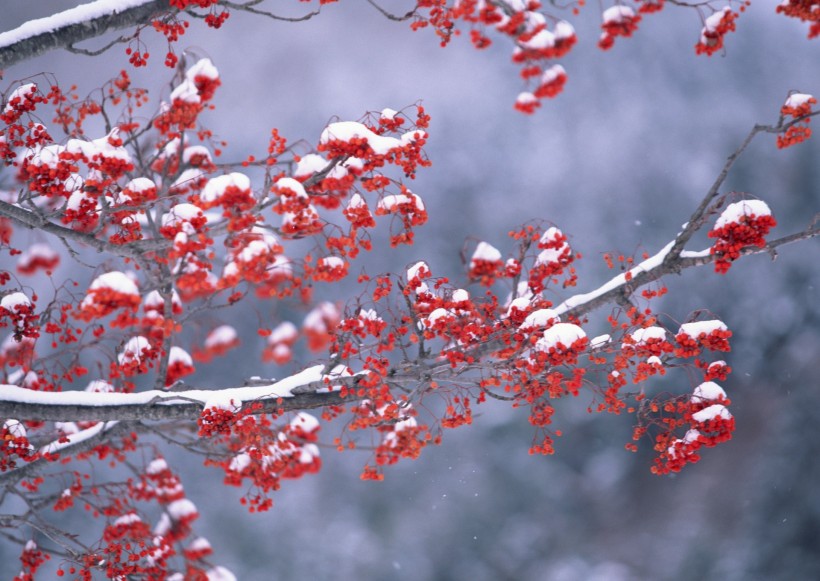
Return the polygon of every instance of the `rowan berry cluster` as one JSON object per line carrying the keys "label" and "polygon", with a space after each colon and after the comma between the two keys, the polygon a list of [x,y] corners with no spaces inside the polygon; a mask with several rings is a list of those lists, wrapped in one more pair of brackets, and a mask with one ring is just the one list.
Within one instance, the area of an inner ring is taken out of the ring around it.
{"label": "rowan berry cluster", "polygon": [[270,494],[280,488],[282,479],[297,479],[309,474],[315,474],[322,468],[319,448],[315,445],[320,427],[318,420],[309,414],[300,411],[284,426],[275,424],[276,417],[263,415],[243,415],[233,423],[229,432],[224,432],[219,436],[227,448],[229,457],[224,460],[207,460],[206,465],[218,467],[225,471],[225,483],[234,486],[247,486],[249,490],[240,501],[252,512],[266,512],[273,504]]}
{"label": "rowan berry cluster", "polygon": [[791,93],[781,109],[781,117],[790,117],[794,120],[782,135],[777,135],[777,147],[781,149],[786,148],[806,140],[811,136],[812,132],[809,126],[811,119],[812,109],[812,105],[816,105],[817,101],[812,95],[801,93]]}
{"label": "rowan berry cluster", "polygon": [[739,13],[734,12],[728,6],[706,18],[701,34],[699,42],[695,45],[696,54],[704,54],[710,56],[724,48],[724,36],[728,33],[736,30],[735,20],[737,19]]}
{"label": "rowan berry cluster", "polygon": [[713,228],[707,235],[711,238],[715,238],[716,242],[710,249],[711,254],[716,255],[715,266],[715,271],[723,274],[727,272],[731,266],[732,262],[739,258],[743,249],[750,247],[764,248],[766,244],[765,238],[769,232],[777,223],[768,207],[764,202],[757,200],[748,200],[730,204],[721,215]]}
{"label": "rowan berry cluster", "polygon": [[[722,388],[713,382],[705,382],[697,387],[690,398],[679,398],[672,402],[665,403],[662,407],[653,403],[648,406],[661,415],[654,421],[664,427],[655,437],[655,449],[659,454],[652,468],[653,473],[661,475],[680,471],[686,464],[699,462],[700,458],[699,450],[704,447],[713,447],[730,439],[735,428],[735,421],[728,409],[730,402]],[[681,437],[675,437],[675,431],[686,428],[686,433]],[[643,435],[639,428],[635,435]]]}
{"label": "rowan berry cluster", "polygon": [[612,48],[616,37],[631,37],[633,33],[637,30],[637,25],[643,18],[628,6],[616,5],[605,10],[602,15],[602,33],[598,45],[603,50],[608,50]]}
{"label": "rowan berry cluster", "polygon": [[820,36],[820,2],[817,0],[783,0],[776,8],[776,13],[781,13],[789,17],[796,18],[802,21],[811,23],[809,30],[808,37],[813,38]]}
{"label": "rowan berry cluster", "polygon": [[12,325],[12,335],[15,341],[20,342],[25,338],[32,339],[37,339],[40,334],[39,318],[35,312],[37,296],[33,295],[31,299],[23,292],[12,292],[0,298],[0,329]]}

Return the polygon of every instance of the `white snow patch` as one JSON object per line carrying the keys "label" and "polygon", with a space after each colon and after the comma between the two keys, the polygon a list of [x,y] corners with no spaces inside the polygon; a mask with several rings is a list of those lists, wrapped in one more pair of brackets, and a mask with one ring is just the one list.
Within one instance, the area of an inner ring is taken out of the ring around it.
{"label": "white snow patch", "polygon": [[139,291],[137,286],[132,279],[128,277],[125,273],[118,271],[112,271],[101,275],[95,278],[89,287],[89,291],[107,288],[125,295],[139,295]]}
{"label": "white snow patch", "polygon": [[[3,113],[10,113],[13,109],[11,101],[17,98],[21,98],[21,102],[25,102],[25,96],[32,95],[36,92],[37,88],[36,83],[27,83],[16,88],[9,96]],[[0,35],[1,39],[3,35]]]}
{"label": "white snow patch", "polygon": [[554,34],[557,39],[565,39],[573,37],[576,33],[574,27],[567,21],[562,20],[555,24],[554,30]]}
{"label": "white snow patch", "polygon": [[613,23],[620,23],[631,20],[635,17],[635,12],[631,7],[619,5],[616,5],[606,9],[603,13],[602,17],[604,24]]}
{"label": "white snow patch", "polygon": [[555,38],[554,33],[544,29],[537,33],[527,41],[518,43],[524,48],[527,49],[535,50],[551,48],[555,45]]}
{"label": "white snow patch", "polygon": [[676,439],[671,446],[667,447],[667,452],[671,458],[675,458],[677,454],[674,444],[678,443],[689,444],[697,440],[701,434],[698,430],[694,429],[689,429],[686,433],[682,439]]}
{"label": "white snow patch", "polygon": [[518,94],[516,98],[516,102],[520,105],[527,105],[538,101],[537,97],[531,92],[525,91]]}
{"label": "white snow patch", "polygon": [[187,549],[193,551],[199,551],[211,549],[212,547],[210,543],[206,538],[202,537],[197,537],[189,543]]}
{"label": "white snow patch", "polygon": [[391,212],[398,206],[408,204],[412,204],[417,211],[423,211],[425,208],[423,202],[419,196],[407,190],[407,194],[393,194],[384,196],[378,203],[378,208],[386,212]]}
{"label": "white snow patch", "polygon": [[193,82],[198,77],[203,77],[214,80],[219,78],[219,74],[217,69],[209,58],[201,58],[186,71],[186,78]]}
{"label": "white snow patch", "polygon": [[701,383],[695,389],[692,396],[691,401],[696,402],[714,401],[720,398],[726,398],[726,392],[717,384],[711,381]]}
{"label": "white snow patch", "polygon": [[42,243],[33,244],[21,254],[18,260],[18,264],[25,265],[37,259],[41,259],[50,262],[59,257],[59,254],[51,248],[48,244]]}
{"label": "white snow patch", "polygon": [[726,420],[732,419],[732,415],[724,405],[718,404],[714,404],[692,415],[693,420],[699,423],[703,423],[718,418]]}
{"label": "white snow patch", "polygon": [[298,428],[308,434],[314,431],[320,427],[320,424],[317,418],[312,415],[305,412],[299,412],[289,423],[292,428]]}
{"label": "white snow patch", "polygon": [[[567,73],[563,66],[556,64],[550,67],[544,71],[540,81],[542,85],[550,84],[556,80],[560,77],[566,77]],[[558,230],[553,227],[547,231],[554,230]]]}
{"label": "white snow patch", "polygon": [[611,341],[611,336],[608,334],[603,334],[593,338],[590,342],[590,347],[594,349],[599,348]]}
{"label": "white snow patch", "polygon": [[236,576],[229,570],[224,567],[220,566],[216,566],[208,570],[206,574],[208,581],[237,581]]}
{"label": "white snow patch", "polygon": [[86,386],[85,391],[91,393],[110,393],[115,392],[114,386],[107,382],[103,380],[93,380]]}
{"label": "white snow patch", "polygon": [[570,323],[558,323],[544,331],[543,336],[536,342],[535,349],[542,351],[547,351],[551,348],[555,347],[560,343],[568,348],[577,340],[585,338],[586,334],[581,327]]}
{"label": "white snow patch", "polygon": [[784,104],[785,107],[797,108],[805,104],[810,102],[814,98],[812,94],[798,93],[793,94],[789,96]]}
{"label": "white snow patch", "polygon": [[[666,331],[664,328],[657,326],[652,326],[650,327],[637,329],[629,335],[633,341],[633,345],[637,346],[646,344],[651,339],[656,339],[662,341],[666,340]],[[624,346],[628,346],[628,344],[624,342]]]}
{"label": "white snow patch", "polygon": [[191,516],[198,514],[198,510],[193,502],[185,497],[174,501],[169,504],[166,509],[171,518],[176,521],[179,521]]}
{"label": "white snow patch", "polygon": [[180,363],[189,366],[193,366],[193,362],[191,356],[182,348],[177,346],[173,346],[170,350],[169,355],[169,364]]}
{"label": "white snow patch", "polygon": [[339,309],[332,303],[324,301],[311,310],[305,318],[303,322],[303,327],[307,329],[312,329],[322,331],[329,331],[324,320],[339,320]]}
{"label": "white snow patch", "polygon": [[744,200],[739,202],[733,203],[726,207],[716,222],[714,229],[719,229],[731,223],[738,223],[742,217],[754,215],[758,217],[771,215],[771,211],[768,205],[761,200]]}
{"label": "white snow patch", "polygon": [[125,526],[130,525],[134,523],[142,522],[142,519],[135,513],[129,513],[119,517],[113,522],[113,526]]}
{"label": "white snow patch", "polygon": [[402,146],[402,141],[396,138],[378,135],[361,123],[349,121],[331,123],[322,132],[320,139],[320,143],[325,144],[334,140],[348,142],[354,139],[364,139],[375,153],[381,155],[387,154],[390,150],[398,148]]}
{"label": "white snow patch", "polygon": [[478,245],[473,254],[471,260],[471,268],[479,260],[491,262],[501,262],[502,258],[501,252],[491,245],[482,241]]}
{"label": "white snow patch", "polygon": [[12,313],[14,312],[18,306],[31,306],[30,300],[24,293],[17,291],[19,292],[13,292],[4,296],[0,300],[0,308],[3,308]]}
{"label": "white snow patch", "polygon": [[302,184],[293,178],[285,177],[279,179],[276,183],[274,187],[278,189],[284,189],[292,191],[299,198],[307,198],[308,196]]}
{"label": "white snow patch", "polygon": [[[61,439],[62,441],[54,441],[42,447],[40,451],[44,454],[52,454],[78,443],[89,439],[102,432],[107,431],[116,425],[118,422],[112,421],[110,422],[100,422],[76,433],[64,434]],[[87,394],[83,392],[33,392],[26,390],[33,394],[40,394],[46,396],[42,401],[21,400],[31,403],[46,403],[52,399],[47,396],[53,396],[57,393],[61,394],[83,396],[98,396],[109,397],[115,394]],[[9,400],[8,388],[14,386],[6,386],[0,385],[0,396],[2,399]]]}
{"label": "white snow patch", "polygon": [[229,470],[233,472],[240,473],[251,464],[252,460],[250,455],[246,453],[240,453],[232,458],[229,464]]}
{"label": "white snow patch", "polygon": [[[162,227],[173,227],[181,223],[189,223],[194,219],[203,214],[202,210],[198,207],[189,203],[181,203],[170,209],[162,218]],[[189,233],[193,233],[193,229]]]}
{"label": "white snow patch", "polygon": [[168,470],[168,465],[164,458],[156,458],[150,462],[146,468],[145,473],[148,475],[155,475]]}
{"label": "white snow patch", "polygon": [[141,361],[143,350],[149,350],[151,347],[149,340],[143,336],[135,336],[128,340],[123,347],[123,351],[118,356],[118,363],[123,364],[131,360]]}
{"label": "white snow patch", "polygon": [[340,257],[336,256],[329,256],[321,258],[317,262],[317,266],[321,266],[328,269],[343,268],[346,262]]}
{"label": "white snow patch", "polygon": [[185,148],[183,155],[183,163],[190,163],[194,157],[202,157],[209,161],[212,161],[211,153],[205,146],[199,145],[193,145]]}
{"label": "white snow patch", "polygon": [[171,92],[169,98],[172,102],[179,101],[196,104],[200,103],[199,92],[195,84],[191,80],[185,79]]}
{"label": "white snow patch", "polygon": [[229,344],[235,341],[238,337],[236,330],[231,325],[221,325],[210,332],[205,341],[205,347],[208,349],[218,346]]}
{"label": "white snow patch", "polygon": [[299,457],[299,462],[303,464],[309,464],[313,462],[315,458],[320,457],[320,451],[317,445],[310,443],[308,443],[301,446]]}
{"label": "white snow patch", "polygon": [[251,185],[250,179],[244,174],[237,172],[233,172],[228,174],[218,176],[209,180],[203,189],[201,194],[201,198],[204,202],[209,203],[215,202],[224,195],[226,190],[231,186],[243,191],[250,191]]}
{"label": "white snow patch", "polygon": [[726,331],[728,328],[721,320],[709,320],[707,321],[702,321],[686,323],[681,326],[677,334],[684,334],[696,340],[701,335],[708,335],[715,331]]}
{"label": "white snow patch", "polygon": [[468,291],[464,289],[457,289],[452,292],[451,300],[454,302],[464,302],[469,300],[470,296]]}
{"label": "white snow patch", "polygon": [[3,426],[13,437],[20,438],[25,438],[27,435],[27,431],[24,425],[19,421],[15,419],[9,419],[4,422]]}
{"label": "white snow patch", "polygon": [[428,327],[433,327],[439,319],[444,319],[453,318],[454,316],[453,312],[447,309],[439,307],[432,311],[427,317],[427,321]]}
{"label": "white snow patch", "polygon": [[431,271],[429,267],[426,262],[420,261],[412,265],[407,271],[407,279],[408,281],[412,280],[417,277],[421,278],[420,279],[430,275]]}
{"label": "white snow patch", "polygon": [[[542,309],[539,309],[529,314],[518,328],[521,329],[531,329],[543,327],[552,324],[556,324],[560,322],[560,319],[554,310],[546,308]],[[528,300],[523,297],[519,297],[516,301],[521,300]]]}
{"label": "white snow patch", "polygon": [[701,39],[703,43],[709,40],[705,37],[705,33],[712,33],[716,32],[725,15],[731,11],[731,7],[727,6],[721,10],[717,11],[705,19],[704,23],[705,25],[703,29]]}
{"label": "white snow patch", "polygon": [[272,344],[295,341],[298,336],[298,329],[291,321],[284,321],[274,328],[268,338],[268,343]]}

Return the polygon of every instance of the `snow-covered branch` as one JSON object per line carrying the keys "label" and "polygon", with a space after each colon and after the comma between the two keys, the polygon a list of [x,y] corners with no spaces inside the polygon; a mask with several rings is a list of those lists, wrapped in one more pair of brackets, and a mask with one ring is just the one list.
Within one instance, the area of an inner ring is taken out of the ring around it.
{"label": "snow-covered branch", "polygon": [[[43,447],[42,452],[52,456],[57,453],[73,455],[83,453],[114,439],[125,435],[133,429],[133,422],[128,422],[108,421],[110,422],[99,423],[79,432],[66,436],[61,440],[52,442]],[[0,487],[13,483],[38,473],[51,464],[52,460],[44,457],[38,459],[20,466],[12,470],[0,473]]]}
{"label": "snow-covered branch", "polygon": [[[321,374],[324,366],[318,365],[274,383],[216,390],[191,389],[176,391],[164,391],[154,390],[136,393],[41,392],[10,385],[0,385],[0,416],[31,420],[76,421],[153,420],[196,420],[204,408],[216,405],[229,405],[237,409],[255,405],[254,413],[268,413],[276,411],[291,411],[309,409],[342,403],[338,393],[329,388],[331,378]],[[357,377],[333,378],[333,385],[356,385]]]}
{"label": "snow-covered branch", "polygon": [[[558,314],[573,317],[581,317],[607,304],[616,303],[621,300],[628,299],[638,289],[671,274],[677,274],[687,268],[712,264],[719,257],[708,249],[701,251],[682,251],[676,260],[669,262],[665,260],[674,244],[673,240],[657,253],[629,270],[614,277],[609,281],[591,292],[575,295],[567,299],[555,309]],[[774,256],[777,248],[784,245],[812,238],[820,235],[820,227],[815,223],[805,230],[771,241],[763,247],[748,246],[740,251],[740,255],[770,254]]]}
{"label": "snow-covered branch", "polygon": [[30,21],[13,30],[0,33],[0,71],[11,65],[37,56],[54,49],[68,47],[76,43],[100,36],[110,31],[147,23],[153,18],[171,9],[169,0],[97,0],[48,17]]}

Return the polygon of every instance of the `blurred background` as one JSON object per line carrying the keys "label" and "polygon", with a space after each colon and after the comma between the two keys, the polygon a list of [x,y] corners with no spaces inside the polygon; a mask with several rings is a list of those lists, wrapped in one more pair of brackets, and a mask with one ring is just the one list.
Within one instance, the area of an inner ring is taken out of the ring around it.
{"label": "blurred background", "polygon": [[[559,403],[554,426],[564,431],[551,458],[527,455],[532,435],[524,412],[487,404],[472,427],[446,433],[443,445],[388,470],[384,483],[361,482],[362,455],[325,452],[320,475],[285,484],[269,514],[248,515],[217,473],[184,456],[183,484],[204,515],[196,530],[216,547],[215,560],[244,580],[285,579],[655,580],[820,579],[820,301],[820,246],[816,240],[783,248],[776,262],[763,255],[743,260],[722,277],[705,267],[665,281],[671,292],[656,307],[672,320],[683,321],[692,310],[708,307],[735,332],[728,361],[735,371],[724,384],[738,425],[733,441],[703,453],[703,461],[672,477],[651,476],[651,448],[646,441],[637,455],[623,450],[633,428],[630,416],[588,415],[585,397]],[[588,6],[573,20],[580,43],[562,63],[570,76],[564,93],[530,117],[513,111],[512,104],[521,87],[507,42],[476,52],[464,38],[441,50],[432,31],[411,32],[407,23],[391,23],[364,2],[346,0],[304,23],[283,23],[234,12],[220,32],[193,25],[179,45],[213,59],[224,82],[205,121],[228,144],[228,160],[263,152],[272,126],[290,139],[315,141],[328,120],[358,118],[366,111],[405,107],[421,99],[432,120],[427,152],[434,166],[421,172],[411,189],[423,197],[431,217],[412,247],[364,255],[351,270],[402,272],[409,262],[425,258],[435,273],[459,281],[462,243],[471,236],[508,250],[507,231],[535,217],[555,222],[585,257],[579,265],[579,292],[594,289],[611,275],[600,256],[605,252],[654,253],[671,239],[710,186],[725,161],[755,123],[774,123],[789,89],[820,94],[820,40],[808,41],[806,25],[774,14],[775,1],[754,2],[726,38],[727,52],[707,58],[693,52],[702,25],[695,11],[669,7],[644,19],[633,39],[621,39],[605,54],[596,47],[600,23],[598,7]],[[774,136],[760,136],[736,166],[725,189],[747,192],[768,202],[779,222],[775,237],[804,228],[820,208],[820,141],[777,151]],[[8,69],[2,86],[44,70],[86,93],[127,66],[122,46],[93,59],[57,51]],[[281,377],[289,371],[258,363],[262,347],[253,312],[243,320],[246,349],[191,381],[220,387],[253,375]],[[161,64],[164,47],[149,30],[143,36],[153,56],[148,70],[129,71],[137,84],[167,96],[169,75]],[[73,6],[74,1],[4,2],[2,29]],[[685,375],[670,374],[649,389],[684,393],[692,387]],[[17,549],[0,543],[0,578],[17,573]],[[320,298],[345,301],[344,287],[320,290]],[[382,3],[397,14],[406,11],[410,1]],[[263,315],[277,306],[258,304]]]}

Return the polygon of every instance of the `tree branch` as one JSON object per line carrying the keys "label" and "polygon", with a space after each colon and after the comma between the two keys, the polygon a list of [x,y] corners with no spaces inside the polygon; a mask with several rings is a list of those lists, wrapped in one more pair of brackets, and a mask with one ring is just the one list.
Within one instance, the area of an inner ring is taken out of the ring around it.
{"label": "tree branch", "polygon": [[0,385],[0,417],[24,420],[67,421],[196,420],[209,401],[217,397],[222,402],[234,400],[244,409],[256,405],[255,413],[302,410],[341,404],[347,401],[355,401],[355,397],[342,399],[336,391],[327,391],[329,380],[334,385],[356,386],[363,376],[343,377],[322,377],[321,370],[325,367],[319,364],[276,383],[259,386],[228,388],[217,390],[192,389],[172,392],[155,390],[137,393],[43,392],[35,391],[11,385]]}
{"label": "tree branch", "polygon": [[0,200],[0,215],[11,219],[24,227],[43,231],[56,236],[64,240],[69,239],[89,246],[100,252],[105,252],[124,257],[135,259],[143,259],[146,252],[161,250],[169,245],[166,240],[146,240],[125,244],[113,244],[104,240],[97,239],[93,236],[56,224],[33,212],[7,202]]}
{"label": "tree branch", "polygon": [[677,261],[686,244],[703,224],[708,209],[719,193],[722,186],[735,163],[759,133],[777,134],[784,132],[791,127],[809,119],[820,112],[818,111],[785,122],[782,116],[776,125],[765,125],[759,124],[755,125],[740,145],[727,159],[720,173],[683,228],[676,238],[672,247],[665,257],[664,262],[670,265]]}
{"label": "tree branch", "polygon": [[[689,252],[681,251],[680,255],[673,261],[666,260],[675,243],[674,241],[666,245],[661,251],[624,273],[619,274],[597,289],[588,293],[572,296],[555,308],[557,314],[569,317],[581,317],[606,304],[618,301],[632,294],[635,290],[670,274],[676,274],[686,268],[711,264],[719,257],[710,253],[708,249],[700,252]],[[820,228],[816,221],[805,230],[772,241],[763,247],[749,246],[740,251],[741,255],[768,253],[774,254],[778,247],[820,235]]]}
{"label": "tree branch", "polygon": [[[64,454],[73,455],[88,451],[113,438],[124,435],[133,430],[133,423],[124,423],[114,421],[88,429],[89,431],[97,429],[87,437],[82,437],[73,442],[69,442],[63,445],[59,445],[59,449],[48,450],[53,453],[57,452]],[[37,473],[41,469],[49,465],[53,465],[55,461],[41,458],[4,473],[0,474],[0,487],[13,483],[17,483],[22,479]]]}
{"label": "tree branch", "polygon": [[[316,10],[312,11],[301,16],[293,17],[280,16],[270,12],[253,8],[259,1],[255,0],[244,3],[235,3],[228,0],[221,0],[220,5],[236,10],[243,11],[256,15],[267,17],[277,21],[294,22],[304,22],[320,14],[321,6]],[[198,16],[194,14],[192,16]]]}
{"label": "tree branch", "polygon": [[170,10],[170,0],[97,0],[48,17],[30,21],[13,30],[0,34],[0,78],[2,70],[13,64],[35,57],[57,48],[68,48],[79,42],[100,36],[110,31],[147,23],[161,14]]}

